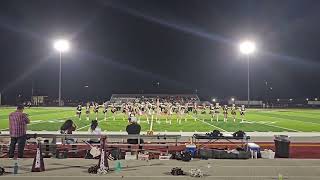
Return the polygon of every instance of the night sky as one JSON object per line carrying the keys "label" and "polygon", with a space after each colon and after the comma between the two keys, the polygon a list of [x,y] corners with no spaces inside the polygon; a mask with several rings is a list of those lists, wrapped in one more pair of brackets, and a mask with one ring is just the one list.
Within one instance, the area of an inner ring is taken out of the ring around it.
{"label": "night sky", "polygon": [[108,99],[112,93],[198,93],[201,98],[228,98],[233,96],[239,99],[246,99],[247,87],[247,62],[245,57],[238,52],[239,41],[250,38],[257,43],[257,51],[251,58],[251,96],[255,99],[263,98],[267,88],[272,87],[271,97],[276,98],[304,98],[319,97],[320,87],[320,22],[320,0],[314,0],[196,0],[83,0],[1,0],[0,5],[0,90],[8,100],[20,93],[25,97],[30,97],[33,84],[35,94],[58,97],[59,54],[53,48],[53,43],[56,38],[62,37],[71,41],[71,51],[62,55],[62,77],[63,97],[74,99],[82,99],[86,97]]}

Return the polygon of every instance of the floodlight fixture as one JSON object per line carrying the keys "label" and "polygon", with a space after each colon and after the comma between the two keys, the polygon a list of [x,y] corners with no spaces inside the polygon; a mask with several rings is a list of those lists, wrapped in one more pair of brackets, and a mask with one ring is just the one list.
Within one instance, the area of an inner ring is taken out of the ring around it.
{"label": "floodlight fixture", "polygon": [[62,91],[61,93],[62,84],[61,86],[62,72],[62,67],[61,69],[62,63],[61,64],[62,58],[62,53],[66,52],[70,50],[70,44],[68,40],[63,39],[59,39],[55,41],[53,45],[55,50],[56,49],[59,53],[59,58],[60,62],[59,67],[59,95],[58,99],[59,105],[60,106],[62,105],[61,101],[61,97]]}
{"label": "floodlight fixture", "polygon": [[247,40],[242,42],[241,42],[239,46],[240,52],[243,54],[248,55],[254,53],[256,51],[256,47],[254,42],[252,41]]}
{"label": "floodlight fixture", "polygon": [[70,44],[68,40],[63,39],[58,39],[60,40],[56,40],[54,43],[54,48],[61,53],[66,52],[70,50]]}

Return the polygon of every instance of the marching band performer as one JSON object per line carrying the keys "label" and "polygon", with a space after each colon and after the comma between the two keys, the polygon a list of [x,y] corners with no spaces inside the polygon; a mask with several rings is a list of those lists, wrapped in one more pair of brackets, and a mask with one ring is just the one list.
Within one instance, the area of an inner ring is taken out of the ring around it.
{"label": "marching band performer", "polygon": [[147,123],[150,124],[149,116],[150,118],[151,116],[153,120],[152,109],[151,105],[148,101],[147,103],[148,103],[146,108],[147,114],[146,112],[147,119]]}
{"label": "marching band performer", "polygon": [[242,105],[240,109],[241,121],[242,122],[244,122],[245,115],[246,111],[246,109],[244,105]]}
{"label": "marching band performer", "polygon": [[195,114],[199,113],[197,111],[197,105],[198,104],[194,103],[193,113]]}
{"label": "marching band performer", "polygon": [[232,104],[231,110],[231,114],[233,118],[234,123],[236,120],[236,108],[235,104]]}
{"label": "marching band performer", "polygon": [[213,104],[210,104],[210,110],[211,118],[211,122],[212,122],[215,115],[215,114],[214,110],[215,112]]}
{"label": "marching band performer", "polygon": [[155,109],[156,121],[159,125],[161,123],[160,120],[160,103],[158,98],[156,104]]}
{"label": "marching band performer", "polygon": [[91,104],[87,103],[86,108],[86,120],[89,121],[90,109],[90,105]]}
{"label": "marching band performer", "polygon": [[115,116],[116,108],[114,104],[112,105],[111,106],[111,110],[110,110],[113,115],[113,119],[115,122]]}
{"label": "marching band performer", "polygon": [[30,108],[32,105],[31,101],[28,101],[27,103],[27,107]]}
{"label": "marching band performer", "polygon": [[176,121],[178,124],[179,120],[179,106],[177,102],[173,107],[173,112],[177,113],[176,114]]}
{"label": "marching band performer", "polygon": [[173,105],[170,103],[169,102],[167,109],[168,107],[168,112],[167,113],[169,118],[168,119],[169,121],[168,122],[171,126],[172,122],[173,110]]}
{"label": "marching band performer", "polygon": [[220,107],[219,103],[216,103],[214,109],[214,116],[216,116],[216,121],[218,122],[219,121]]}
{"label": "marching band performer", "polygon": [[140,123],[141,118],[143,115],[143,107],[142,103],[139,103],[137,107],[138,123],[139,122]]}
{"label": "marching band performer", "polygon": [[198,104],[194,103],[194,108],[193,112],[194,116],[194,121],[197,121],[197,117],[196,117],[198,113],[197,105]]}
{"label": "marching band performer", "polygon": [[223,110],[224,118],[224,122],[227,122],[228,110],[228,106],[226,105],[224,105]]}
{"label": "marching band performer", "polygon": [[168,120],[170,108],[169,104],[165,104],[163,105],[164,111],[163,111],[166,117],[166,121],[164,122],[168,123]]}
{"label": "marching band performer", "polygon": [[108,103],[106,102],[103,104],[104,108],[103,112],[104,116],[104,120],[107,120],[107,115],[108,107]]}
{"label": "marching band performer", "polygon": [[187,108],[188,108],[188,104],[185,104],[185,106],[183,106],[183,113],[182,111],[183,115],[182,113],[183,116],[184,114],[185,122],[187,121],[187,117],[186,114],[188,113]]}
{"label": "marching band performer", "polygon": [[184,112],[182,105],[179,105],[177,109],[178,109],[177,116],[177,120],[179,124],[181,124],[181,120],[183,116]]}
{"label": "marching band performer", "polygon": [[98,117],[99,105],[98,103],[95,103],[94,108],[94,112],[96,115],[96,120],[98,120]]}
{"label": "marching band performer", "polygon": [[81,116],[82,106],[80,103],[77,107],[77,110],[76,115],[78,115],[79,120],[81,120]]}

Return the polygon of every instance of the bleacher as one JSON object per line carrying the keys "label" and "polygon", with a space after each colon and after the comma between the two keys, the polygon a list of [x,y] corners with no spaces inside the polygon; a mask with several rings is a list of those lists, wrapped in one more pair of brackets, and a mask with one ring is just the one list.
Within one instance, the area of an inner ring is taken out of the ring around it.
{"label": "bleacher", "polygon": [[158,98],[160,102],[160,103],[171,102],[171,103],[175,102],[183,104],[188,102],[189,103],[199,103],[200,101],[199,97],[195,94],[114,94],[111,96],[110,103],[120,104],[125,103],[129,103],[129,102],[133,103],[146,102],[146,101],[151,102],[156,102]]}

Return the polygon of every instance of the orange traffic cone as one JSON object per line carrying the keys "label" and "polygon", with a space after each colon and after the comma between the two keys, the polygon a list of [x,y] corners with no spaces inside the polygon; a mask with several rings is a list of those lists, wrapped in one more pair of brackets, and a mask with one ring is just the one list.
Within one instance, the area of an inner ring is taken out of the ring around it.
{"label": "orange traffic cone", "polygon": [[44,162],[41,150],[41,145],[39,140],[38,142],[38,147],[37,145],[36,155],[33,162],[32,169],[31,171],[34,172],[40,172],[45,171]]}

